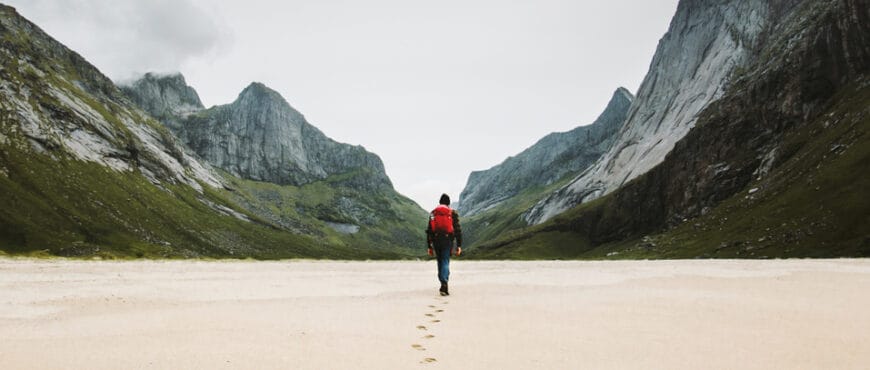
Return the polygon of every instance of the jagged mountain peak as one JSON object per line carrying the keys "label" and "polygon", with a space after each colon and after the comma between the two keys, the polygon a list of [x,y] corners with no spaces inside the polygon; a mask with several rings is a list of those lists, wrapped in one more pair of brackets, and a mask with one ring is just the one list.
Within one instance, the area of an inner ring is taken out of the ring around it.
{"label": "jagged mountain peak", "polygon": [[593,123],[587,125],[579,126],[571,130],[564,132],[554,132],[547,135],[534,145],[548,144],[550,140],[561,136],[588,130],[589,126],[597,125],[619,126],[624,122],[624,119],[613,119],[611,118],[625,115],[635,97],[625,87],[619,87],[613,93],[605,108]]}
{"label": "jagged mountain peak", "polygon": [[618,97],[616,96],[620,96],[624,98],[629,100],[633,100],[634,96],[627,88],[623,87],[618,87],[614,92],[612,100]]}
{"label": "jagged mountain peak", "polygon": [[153,72],[146,72],[141,79],[143,80],[158,81],[164,81],[179,82],[185,85],[187,85],[185,78],[181,72],[177,72],[161,73],[151,71]]}
{"label": "jagged mountain peak", "polygon": [[286,106],[293,109],[287,100],[277,91],[260,82],[254,81],[245,87],[239,94],[237,98],[233,103],[234,104],[244,101],[252,101],[257,102],[262,105],[271,104]]}
{"label": "jagged mountain peak", "polygon": [[220,188],[222,183],[210,169],[185,152],[175,139],[128,101],[112,81],[77,53],[69,49],[23,17],[13,8],[0,5],[0,84],[0,110],[11,112],[4,123],[7,135],[25,137],[26,149],[38,154],[46,154],[55,159],[64,158],[99,164],[120,172],[139,172],[154,184],[183,183],[201,191],[201,183]]}
{"label": "jagged mountain peak", "polygon": [[663,39],[618,140],[598,164],[533,208],[525,220],[541,224],[471,248],[476,256],[499,258],[553,256],[573,258],[728,258],[764,258],[866,256],[870,252],[866,224],[868,202],[861,202],[868,187],[867,167],[870,88],[870,51],[867,47],[870,34],[867,0],[752,0],[696,1],[682,0],[669,30]]}
{"label": "jagged mountain peak", "polygon": [[487,170],[472,172],[461,195],[458,209],[466,215],[475,215],[502,204],[526,189],[533,187],[546,187],[561,180],[564,176],[584,170],[609,148],[616,133],[624,122],[634,97],[626,89],[621,87],[615,90],[605,109],[592,124],[577,127],[567,132],[558,132],[547,135],[530,147],[518,154]]}
{"label": "jagged mountain peak", "polygon": [[270,88],[261,82],[253,81],[240,92],[239,99],[244,97],[267,98],[271,98],[275,99],[286,100],[278,92]]}
{"label": "jagged mountain peak", "polygon": [[753,48],[770,19],[770,3],[762,0],[729,0],[720,2],[706,1],[681,1],[667,33],[660,41],[647,74],[637,93],[637,98],[632,105],[625,123],[611,149],[585,172],[534,206],[525,217],[528,224],[538,224],[578,204],[596,199],[616,189],[659,164],[671,150],[675,144],[693,128],[702,110],[725,93],[733,76],[750,61]]}
{"label": "jagged mountain peak", "polygon": [[132,101],[171,128],[175,128],[180,124],[179,119],[204,109],[198,94],[192,87],[188,85],[184,77],[181,73],[162,74],[153,72],[148,72],[140,78],[127,84],[123,84],[119,87]]}
{"label": "jagged mountain peak", "polygon": [[229,105],[234,111],[243,111],[260,116],[263,119],[268,116],[272,116],[270,119],[276,122],[286,122],[294,125],[303,126],[310,126],[306,120],[303,114],[290,105],[288,101],[278,92],[262,83],[254,81],[252,82],[240,92],[236,100]]}
{"label": "jagged mountain peak", "polygon": [[634,95],[630,91],[623,87],[618,87],[613,93],[607,105],[602,113],[598,117],[595,122],[599,122],[610,114],[614,113],[614,111],[620,112],[627,109],[634,99]]}

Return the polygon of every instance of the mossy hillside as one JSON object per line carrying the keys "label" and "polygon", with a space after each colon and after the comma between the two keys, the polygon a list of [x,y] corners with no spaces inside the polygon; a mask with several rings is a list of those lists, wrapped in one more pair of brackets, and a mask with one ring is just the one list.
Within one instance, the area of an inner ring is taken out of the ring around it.
{"label": "mossy hillside", "polygon": [[[408,254],[411,230],[410,221],[423,211],[408,206],[411,202],[394,193],[373,195],[361,203],[359,213],[378,211],[383,220],[367,220],[373,225],[352,236],[340,234],[325,226],[323,221],[344,222],[354,219],[353,215],[329,207],[354,189],[354,182],[367,180],[365,171],[354,171],[336,176],[293,195],[302,203],[299,225],[310,225],[324,232],[301,233],[286,229],[259,213],[246,210],[230,199],[239,194],[203,186],[202,193],[177,183],[176,174],[158,158],[152,158],[129,125],[144,125],[163,143],[159,147],[184,164],[185,157],[177,141],[166,128],[132,105],[110,80],[77,54],[56,41],[8,7],[0,5],[0,74],[12,102],[1,102],[3,125],[0,146],[3,150],[2,169],[5,208],[0,248],[15,253],[118,257],[138,256],[159,257],[228,257],[251,256],[260,258],[309,257],[347,258],[395,257]],[[114,172],[97,164],[78,161],[61,144],[69,132],[82,129],[105,139],[134,170],[130,172]],[[39,134],[26,137],[19,129],[19,119],[27,119],[41,127]],[[35,119],[17,111],[21,104],[30,106]],[[67,96],[83,108],[74,108],[55,95]],[[245,213],[246,222],[228,214],[233,212]],[[147,180],[139,171],[147,170],[157,176]],[[273,213],[288,212],[263,202]],[[380,202],[391,196],[386,211]],[[415,225],[416,240],[423,232]],[[80,114],[74,110],[89,111],[96,115]],[[26,210],[18,213],[9,210],[15,207]]]}
{"label": "mossy hillside", "polygon": [[866,189],[870,188],[870,173],[866,170],[870,159],[870,109],[867,104],[870,99],[870,90],[865,83],[857,83],[831,99],[837,103],[815,120],[785,136],[782,147],[788,154],[770,174],[745,186],[743,190],[725,200],[706,214],[659,233],[626,233],[623,239],[599,245],[590,242],[585,233],[565,231],[577,228],[571,224],[581,217],[607,218],[613,194],[579,206],[545,223],[508,234],[497,240],[481,245],[469,255],[473,258],[571,258],[594,259],[681,258],[758,258],[870,256],[870,237],[866,227],[870,222],[870,201],[866,196]]}
{"label": "mossy hillside", "polygon": [[468,251],[472,251],[479,244],[484,244],[490,241],[497,239],[514,230],[522,229],[528,226],[522,217],[525,212],[544,197],[568,183],[576,174],[570,174],[548,186],[537,186],[524,189],[518,194],[506,200],[494,207],[478,214],[465,218],[460,215],[462,221],[464,242]]}
{"label": "mossy hillside", "polygon": [[[729,257],[729,253],[745,257],[866,255],[868,235],[861,223],[866,225],[868,210],[861,197],[866,191],[866,159],[836,159],[836,163],[814,162],[813,146],[835,153],[853,144],[826,141],[823,131],[804,131],[820,123],[826,129],[835,122],[863,119],[868,105],[866,72],[870,55],[864,46],[867,35],[862,9],[850,1],[802,2],[799,7],[778,8],[776,16],[756,50],[757,58],[736,77],[726,94],[702,112],[695,128],[675,146],[663,163],[600,200],[571,210],[548,222],[490,243],[481,252],[499,249],[504,256],[514,248],[542,239],[534,234],[558,230],[576,234],[574,246],[582,246],[583,239],[590,239],[595,249],[577,252],[585,257]],[[791,176],[803,176],[805,180],[824,178],[827,186],[803,187]],[[866,130],[858,123],[843,129],[845,137],[861,137]],[[663,240],[652,234],[668,234],[680,229],[684,237],[673,244],[666,236]],[[729,207],[740,198],[751,203],[742,211]],[[763,195],[767,188],[757,182],[767,180],[773,195]],[[757,243],[770,243],[770,250],[758,251]],[[658,250],[663,244],[675,247],[671,253]],[[763,197],[777,202],[753,202]],[[813,177],[812,168],[825,170]],[[832,158],[830,154],[820,154],[823,159]],[[719,217],[706,223],[707,217]]]}
{"label": "mossy hillside", "polygon": [[[103,76],[91,65],[77,54],[49,37],[36,27],[17,15],[12,8],[0,6],[0,53],[4,56],[0,65],[0,79],[10,82],[7,86],[20,98],[25,98],[42,120],[41,125],[53,125],[67,129],[71,127],[81,128],[99,136],[118,148],[130,151],[130,159],[138,161],[138,156],[152,165],[162,163],[158,158],[149,158],[150,153],[141,149],[141,144],[125,122],[143,125],[154,132],[173,157],[184,163],[182,150],[174,138],[165,127],[132,106],[109,79]],[[102,123],[83,118],[61,103],[51,91],[55,91],[80,102],[100,116]],[[57,129],[45,129],[45,138],[33,138],[44,146],[53,147],[64,140],[55,136],[61,133]],[[169,169],[158,171],[168,173]]]}
{"label": "mossy hillside", "polygon": [[[319,238],[297,235],[282,229],[234,204],[222,191],[203,186],[205,193],[201,194],[184,185],[162,184],[156,187],[137,172],[116,172],[96,164],[74,160],[59,150],[43,156],[30,151],[28,142],[14,131],[16,126],[4,120],[2,152],[0,156],[0,187],[3,191],[0,207],[0,248],[14,254],[32,254],[80,256],[172,258],[179,257],[332,258],[393,258],[409,254],[391,244],[384,248],[367,248],[368,243],[357,243],[349,237]],[[245,214],[251,223],[213,210],[206,202],[218,204]],[[313,199],[322,192],[314,190],[309,193],[316,196],[298,195],[304,199]],[[374,231],[373,236],[385,234]]]}
{"label": "mossy hillside", "polygon": [[3,173],[0,182],[4,197],[0,198],[0,244],[6,252],[14,254],[41,252],[50,255],[81,256],[171,258],[175,257],[334,258],[375,258],[396,257],[392,253],[356,249],[290,233],[257,220],[257,216],[249,214],[250,222],[214,210],[203,200],[232,208],[233,204],[211,191],[201,194],[184,185],[164,184],[162,189],[152,184],[136,172],[119,173],[98,165],[68,158],[54,159],[42,155],[27,153],[4,147],[2,153]]}
{"label": "mossy hillside", "polygon": [[865,87],[859,92],[852,90],[840,94],[842,99],[832,110],[801,129],[786,136],[783,147],[794,154],[771,175],[750,184],[708,214],[684,223],[669,231],[651,236],[644,242],[600,248],[589,256],[618,252],[630,258],[638,257],[679,258],[684,257],[747,258],[822,257],[842,256],[863,257],[870,256],[870,235],[867,228],[870,223],[870,201],[866,193],[870,186],[870,174],[867,170],[870,154],[870,89]]}
{"label": "mossy hillside", "polygon": [[74,81],[91,95],[112,98],[120,97],[121,93],[110,79],[103,75],[91,64],[79,55],[48,35],[37,26],[19,15],[14,8],[0,4],[0,48],[14,52],[12,57],[34,66],[49,75],[64,76],[70,81]]}
{"label": "mossy hillside", "polygon": [[[352,184],[358,180],[365,181],[370,175],[367,169],[360,169],[343,174],[335,175],[323,180],[300,186],[284,185],[240,179],[227,174],[231,190],[224,190],[223,194],[252,212],[283,228],[315,236],[319,239],[351,248],[369,249],[412,256],[418,256],[425,252],[423,248],[426,216],[413,202],[389,189],[378,191],[361,191]],[[327,222],[360,226],[359,232],[352,234],[341,233],[328,226]]]}
{"label": "mossy hillside", "polygon": [[[483,243],[468,253],[467,258],[472,259],[498,259],[521,260],[548,260],[571,259],[583,259],[585,253],[592,249],[592,245],[584,236],[577,233],[562,231],[547,230],[533,233],[509,233],[507,238],[499,239],[497,243]],[[510,243],[502,243],[503,240],[510,240]]]}
{"label": "mossy hillside", "polygon": [[[572,230],[571,226],[576,218],[592,214],[599,218],[607,208],[606,204],[612,195],[608,195],[590,202],[581,204],[576,207],[554,217],[550,220],[538,225],[526,226],[508,230],[490,240],[482,241],[475,244],[475,248],[469,250],[468,258],[477,259],[543,259],[582,258],[583,254],[594,248],[594,244],[585,233]],[[536,252],[541,249],[541,253]]]}
{"label": "mossy hillside", "polygon": [[[97,164],[76,160],[58,147],[50,146],[45,154],[38,154],[20,131],[15,113],[4,108],[0,114],[0,188],[4,195],[0,200],[0,249],[12,254],[82,256],[100,256],[108,258],[142,257],[157,258],[191,257],[320,258],[384,258],[398,255],[387,250],[376,251],[347,247],[343,244],[294,234],[278,228],[254,214],[241,209],[218,191],[205,186],[202,194],[187,186],[165,182],[155,186],[137,171],[117,172]],[[213,209],[208,203],[222,206],[244,214],[250,221],[244,221]]]}

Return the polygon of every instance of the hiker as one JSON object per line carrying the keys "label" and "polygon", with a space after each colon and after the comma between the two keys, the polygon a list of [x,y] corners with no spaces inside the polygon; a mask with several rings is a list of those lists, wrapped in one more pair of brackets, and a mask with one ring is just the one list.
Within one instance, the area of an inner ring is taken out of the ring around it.
{"label": "hiker", "polygon": [[[450,203],[450,197],[446,194],[442,194],[439,201],[439,204],[430,214],[428,226],[426,231],[427,235],[428,253],[429,256],[436,256],[438,271],[438,278],[441,284],[439,292],[443,296],[449,295],[448,286],[450,257],[455,253],[456,257],[462,254],[462,236],[458,213],[449,207]],[[454,252],[454,238],[457,246]]]}

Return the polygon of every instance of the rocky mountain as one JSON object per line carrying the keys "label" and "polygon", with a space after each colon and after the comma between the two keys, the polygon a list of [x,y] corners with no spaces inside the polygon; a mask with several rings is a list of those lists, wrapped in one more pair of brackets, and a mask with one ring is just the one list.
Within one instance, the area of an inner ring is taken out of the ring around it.
{"label": "rocky mountain", "polygon": [[[664,100],[648,112],[642,106],[654,96],[680,96],[685,92],[659,90],[660,81],[682,81],[675,86],[692,86],[696,78],[710,82],[710,75],[724,76],[712,99],[690,117],[691,128],[657,164],[643,174],[648,146],[618,145],[590,172],[581,176],[530,213],[530,221],[549,220],[477,247],[478,257],[510,258],[575,257],[662,258],[717,257],[870,256],[870,203],[866,196],[870,158],[870,26],[870,5],[862,0],[718,1],[683,0],[668,35],[662,40],[656,60],[689,61],[691,55],[714,55],[722,51],[714,45],[736,45],[731,51],[740,58],[721,58],[687,79],[670,80],[668,74],[684,75],[686,70],[671,68],[669,73],[654,62],[621,134],[647,130],[655,139],[657,131],[637,122],[651,122],[654,127],[669,128],[672,121],[647,121],[640,118],[685,113],[696,95]],[[720,29],[724,24],[729,41],[714,36],[712,44],[689,45],[694,33],[709,34],[708,25]],[[554,216],[547,216],[591,196],[599,198]],[[725,10],[734,12],[722,23],[708,17]],[[683,46],[666,53],[670,39],[686,39]],[[631,180],[612,179],[603,174],[617,174]]]}
{"label": "rocky mountain", "polygon": [[[10,134],[24,139],[23,148],[39,154],[50,155],[58,151],[82,161],[96,163],[119,172],[139,171],[156,185],[166,182],[186,184],[201,191],[200,183],[215,187],[220,187],[220,180],[209,168],[187,154],[180,144],[157,123],[142,116],[142,112],[124,103],[123,96],[112,82],[79,56],[48,36],[38,28],[15,13],[13,8],[3,7],[0,20],[3,36],[3,59],[1,101]],[[13,140],[7,137],[2,141],[12,145]],[[53,65],[57,59],[62,62]]]}
{"label": "rocky mountain", "polygon": [[277,92],[256,81],[246,87],[232,103],[205,109],[194,109],[195,90],[186,83],[180,74],[164,76],[147,75],[123,88],[125,92],[143,108],[156,116],[204,161],[224,171],[233,191],[227,195],[243,208],[288,230],[323,237],[333,232],[340,233],[347,244],[371,244],[381,248],[405,249],[419,240],[419,220],[425,220],[425,212],[394,190],[380,158],[362,147],[336,142],[312,125]]}
{"label": "rocky mountain", "polygon": [[306,121],[305,117],[287,103],[280,94],[260,83],[252,83],[242,91],[233,103],[215,107],[190,115],[178,132],[180,137],[206,161],[236,176],[247,179],[299,186],[329,177],[363,168],[371,170],[378,177],[370,184],[375,187],[392,187],[379,156],[367,151],[362,147],[335,142]]}
{"label": "rocky mountain", "polygon": [[633,98],[629,91],[620,87],[614,93],[606,108],[592,124],[578,127],[567,132],[553,133],[546,136],[524,151],[487,170],[472,172],[460,197],[461,201],[458,210],[464,216],[472,216],[498,205],[526,189],[537,187],[545,187],[558,181],[568,174],[575,175],[585,169],[609,149],[620,127],[625,120]]}
{"label": "rocky mountain", "polygon": [[700,112],[712,102],[720,98],[728,88],[736,70],[743,68],[750,62],[753,46],[757,44],[764,30],[777,15],[772,14],[768,0],[740,0],[715,2],[700,0],[680,2],[667,32],[660,41],[649,71],[640,88],[628,114],[628,118],[613,146],[587,171],[533,207],[525,216],[529,224],[540,223],[578,204],[595,199],[616,189],[662,162],[673,146],[695,126]]}
{"label": "rocky mountain", "polygon": [[[274,258],[303,257],[362,258],[409,255],[411,234],[419,237],[419,220],[425,217],[424,211],[407,205],[414,203],[395,193],[371,195],[371,202],[354,202],[353,193],[344,186],[330,185],[360,182],[388,186],[380,161],[368,158],[352,164],[370,164],[370,168],[340,168],[333,162],[310,159],[305,186],[279,189],[248,183],[206,163],[170,130],[132,102],[136,100],[163,119],[189,116],[200,111],[199,122],[210,124],[194,91],[178,76],[148,76],[135,90],[141,94],[128,96],[87,61],[52,38],[16,12],[14,8],[0,4],[0,194],[0,253],[48,255],[119,257],[241,257]],[[271,104],[263,110],[249,109],[249,114],[266,116],[278,108]],[[274,220],[251,209],[273,207]],[[300,227],[289,227],[278,220],[294,219]],[[334,229],[349,231],[359,231],[352,238]],[[331,176],[330,169],[347,172]],[[310,147],[328,143],[305,143]],[[344,224],[358,220],[368,223]],[[281,169],[265,174],[281,174]]]}
{"label": "rocky mountain", "polygon": [[118,87],[138,106],[174,130],[180,129],[180,121],[193,113],[201,111],[204,107],[197,93],[192,87],[188,86],[183,76],[179,73],[164,75],[160,75],[153,73],[147,73],[140,79],[128,85],[123,84]]}

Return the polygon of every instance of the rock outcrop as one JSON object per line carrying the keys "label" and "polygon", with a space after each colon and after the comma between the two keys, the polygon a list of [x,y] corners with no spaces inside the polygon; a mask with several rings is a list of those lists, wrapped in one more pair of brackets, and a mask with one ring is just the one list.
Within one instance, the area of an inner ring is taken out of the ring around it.
{"label": "rock outcrop", "polygon": [[[697,114],[697,126],[677,142],[661,163],[595,202],[571,209],[527,231],[480,248],[501,259],[512,251],[551,242],[575,259],[589,253],[613,251],[641,258],[746,257],[821,257],[870,255],[870,237],[865,226],[870,210],[864,191],[870,184],[866,163],[870,152],[870,37],[870,5],[864,0],[793,0],[767,2],[756,11],[764,20],[754,42],[746,46],[745,62],[733,72],[723,94]],[[718,9],[746,2],[682,1],[675,24],[687,21],[692,24],[709,9]]]}
{"label": "rock outcrop", "polygon": [[578,127],[570,131],[549,134],[524,151],[487,170],[472,172],[461,195],[458,209],[463,216],[472,216],[498,205],[528,188],[550,185],[568,175],[575,175],[584,170],[598,159],[609,149],[620,127],[624,123],[633,98],[630,92],[623,88],[619,88],[614,93],[606,108],[592,124]]}
{"label": "rock outcrop", "polygon": [[[379,158],[361,148],[334,142],[312,127],[276,93],[256,83],[243,92],[236,103],[204,111],[196,94],[180,75],[150,76],[121,90],[96,68],[8,7],[0,4],[0,250],[0,254],[172,258],[180,257],[281,258],[380,258],[423,254],[412,245],[419,240],[424,211],[392,189]],[[241,179],[213,168],[203,158],[216,160],[229,172],[253,178],[306,186],[284,186]],[[187,144],[193,140],[202,153],[195,153]]]}
{"label": "rock outcrop", "polygon": [[380,175],[375,186],[391,186],[380,158],[362,147],[339,143],[327,137],[319,130],[307,122],[303,115],[293,108],[276,92],[259,83],[252,83],[240,93],[236,101],[228,105],[215,107],[191,116],[185,123],[183,138],[192,149],[209,162],[239,177],[282,184],[300,185],[362,168],[370,169]]}
{"label": "rock outcrop", "polygon": [[156,184],[166,181],[185,183],[201,191],[201,184],[214,187],[222,186],[219,178],[209,167],[187,153],[174,136],[134,105],[128,103],[119,89],[106,77],[80,56],[46,34],[40,29],[17,14],[13,8],[0,5],[0,53],[3,63],[0,75],[0,108],[16,126],[7,128],[24,136],[34,152],[52,155],[61,151],[83,161],[95,162],[117,171],[139,171]]}
{"label": "rock outcrop", "polygon": [[124,89],[130,98],[157,117],[179,137],[181,141],[207,163],[228,173],[227,179],[232,190],[231,199],[246,210],[269,222],[294,233],[325,237],[330,230],[343,235],[353,235],[354,245],[369,245],[373,248],[412,251],[409,247],[419,236],[419,222],[425,219],[425,212],[394,190],[380,158],[362,147],[336,142],[312,125],[277,92],[256,81],[246,87],[233,103],[202,109],[195,92],[180,75],[162,76],[147,75]]}
{"label": "rock outcrop", "polygon": [[590,201],[610,192],[661,163],[677,142],[693,128],[701,111],[726,91],[735,72],[746,66],[762,32],[769,23],[772,15],[767,0],[682,0],[679,5],[668,31],[660,41],[649,71],[643,82],[629,111],[627,120],[610,150],[587,171],[533,207],[524,217],[529,224],[537,224],[581,203]]}
{"label": "rock outcrop", "polygon": [[180,129],[181,121],[193,113],[203,110],[204,107],[196,91],[187,84],[183,76],[179,73],[164,75],[160,75],[153,73],[147,73],[140,79],[128,85],[120,85],[121,90],[137,105],[174,130]]}
{"label": "rock outcrop", "polygon": [[194,151],[207,162],[243,179],[299,186],[333,176],[362,170],[372,174],[360,185],[370,188],[392,188],[380,158],[362,147],[335,142],[312,125],[277,92],[258,82],[252,83],[242,91],[234,102],[202,110],[194,89],[186,84],[180,75],[160,77],[147,75],[125,89],[128,95],[170,128]]}

